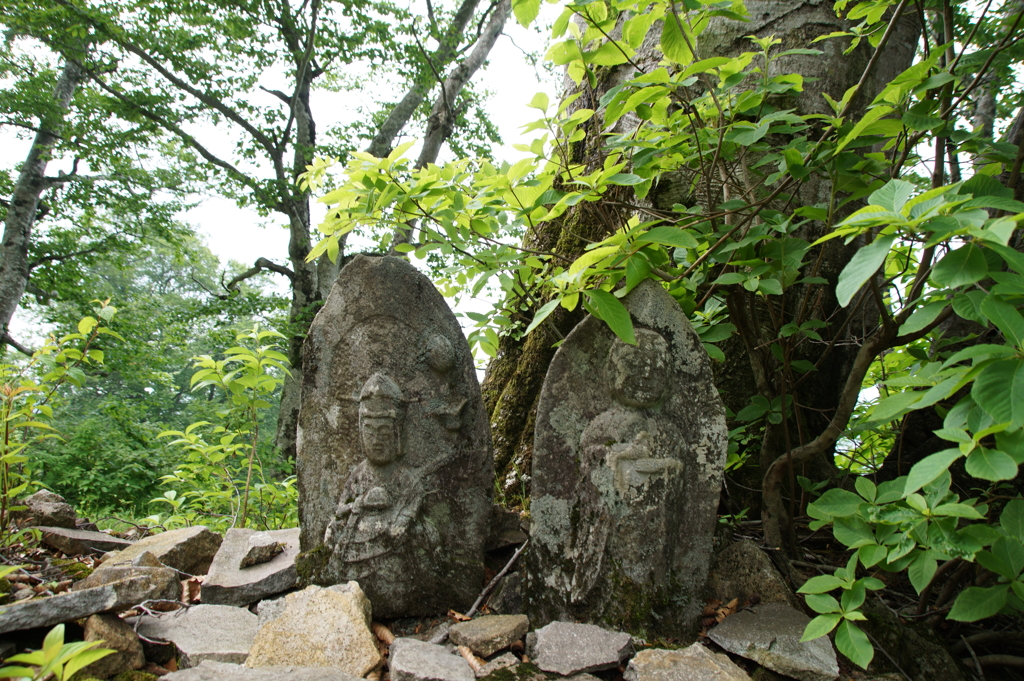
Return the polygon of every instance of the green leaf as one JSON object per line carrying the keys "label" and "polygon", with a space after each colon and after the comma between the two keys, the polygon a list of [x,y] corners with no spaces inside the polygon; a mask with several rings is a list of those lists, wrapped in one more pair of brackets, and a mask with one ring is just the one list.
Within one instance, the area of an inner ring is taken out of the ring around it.
{"label": "green leaf", "polygon": [[635,253],[625,261],[627,289],[631,290],[642,281],[646,279],[652,270],[652,267],[648,259],[641,253]]}
{"label": "green leaf", "polygon": [[967,473],[977,478],[991,481],[1008,480],[1016,477],[1018,468],[1014,459],[1007,454],[996,450],[991,450],[979,447],[968,456],[965,466]]}
{"label": "green leaf", "polygon": [[894,394],[882,400],[879,404],[872,408],[870,415],[870,420],[880,422],[889,422],[906,411],[923,397],[924,393],[919,391],[908,391]]}
{"label": "green leaf", "polygon": [[824,614],[816,617],[809,622],[806,627],[801,640],[803,642],[814,640],[826,635],[832,631],[842,619],[842,616],[838,614]]}
{"label": "green leaf", "polygon": [[902,209],[913,195],[915,188],[913,184],[903,180],[889,180],[884,186],[872,193],[869,197],[869,204],[880,206],[895,213],[900,213]]}
{"label": "green leaf", "polygon": [[953,462],[962,457],[963,453],[958,449],[947,449],[930,455],[913,466],[907,478],[904,494],[908,495],[914,493],[946,472]]}
{"label": "green leaf", "polygon": [[734,128],[734,130],[740,130],[736,132],[731,136],[732,141],[741,146],[748,146],[762,139],[767,133],[770,126],[770,122],[765,121],[756,126]]}
{"label": "green leaf", "polygon": [[688,232],[680,228],[671,226],[662,226],[650,230],[645,233],[640,235],[634,242],[638,244],[647,243],[654,243],[681,248],[697,248],[699,244],[695,238]]}
{"label": "green leaf", "polygon": [[897,330],[900,336],[917,332],[925,328],[933,322],[947,305],[947,301],[937,301],[925,305],[916,309],[902,326]]}
{"label": "green leaf", "polygon": [[[102,648],[89,649],[79,652],[66,662],[63,672],[63,678],[66,680],[70,679],[80,670],[87,666],[116,652],[115,650]],[[98,645],[99,641],[90,642]]]}
{"label": "green leaf", "polygon": [[541,4],[541,0],[513,0],[512,5],[513,12],[519,24],[527,28],[535,20],[539,13]]}
{"label": "green leaf", "polygon": [[855,488],[862,498],[869,502],[873,502],[875,500],[877,492],[877,487],[870,479],[864,476],[858,476],[855,480]]}
{"label": "green leaf", "polygon": [[985,298],[981,304],[981,311],[1003,334],[1007,341],[1019,348],[1024,347],[1024,319],[1018,310],[1009,304],[991,295]]}
{"label": "green leaf", "polygon": [[817,500],[808,506],[813,507],[815,512],[823,516],[831,518],[840,517],[847,517],[855,514],[864,502],[858,495],[843,489],[834,488],[827,491]]}
{"label": "green leaf", "polygon": [[98,324],[98,322],[93,316],[86,316],[79,321],[77,326],[79,333],[87,337]]}
{"label": "green leaf", "polygon": [[826,593],[842,586],[846,583],[844,581],[832,575],[822,575],[813,577],[806,582],[798,589],[798,593],[807,594],[819,594]]}
{"label": "green leaf", "polygon": [[1015,499],[1008,502],[1004,508],[1000,518],[1000,525],[1010,536],[1014,537],[1020,541],[1024,542],[1024,500]]}
{"label": "green leaf", "polygon": [[[860,249],[844,268],[840,275],[836,289],[837,300],[842,307],[846,307],[865,282],[874,275],[884,262],[896,237],[894,236],[881,236],[871,244]],[[1024,318],[1021,325],[1024,327]]]}
{"label": "green leaf", "polygon": [[597,312],[599,316],[620,339],[629,344],[636,345],[636,341],[630,316],[624,305],[615,296],[608,292],[600,289],[584,291]]}
{"label": "green leaf", "polygon": [[937,568],[937,561],[929,555],[927,551],[921,551],[908,566],[908,575],[912,585],[919,595],[931,581]]}
{"label": "green leaf", "polygon": [[969,243],[946,254],[931,272],[931,280],[938,286],[954,288],[961,287],[979,281],[987,276],[988,268],[985,256],[981,249]]}
{"label": "green leaf", "polygon": [[838,613],[842,610],[839,603],[833,596],[822,594],[806,594],[805,599],[807,606],[816,612],[823,614],[834,613]]}
{"label": "green leaf", "polygon": [[615,173],[606,180],[607,184],[623,186],[630,186],[640,184],[646,181],[645,179],[634,174],[624,173]]}
{"label": "green leaf", "polygon": [[1024,359],[1007,359],[994,362],[986,366],[977,376],[971,390],[971,395],[977,404],[993,418],[994,423],[998,424],[1010,422],[1013,429],[1024,424]]}
{"label": "green leaf", "polygon": [[956,621],[972,622],[990,617],[998,613],[1006,604],[1007,590],[1007,585],[984,588],[972,586],[964,590],[957,598],[947,618]]}
{"label": "green leaf", "polygon": [[869,544],[860,547],[858,551],[858,556],[862,564],[866,567],[871,567],[887,557],[888,551],[885,547],[877,544]]}
{"label": "green leaf", "polygon": [[848,621],[844,621],[837,627],[835,638],[836,647],[839,651],[862,669],[866,669],[874,655],[874,650],[867,636],[860,628]]}
{"label": "green leaf", "polygon": [[525,333],[528,334],[546,319],[546,317],[550,315],[559,304],[559,299],[554,299],[541,307],[535,315],[529,326],[527,328]]}
{"label": "green leaf", "polygon": [[892,107],[885,105],[880,105],[872,108],[857,122],[848,134],[843,137],[835,152],[837,154],[854,141],[874,122],[893,111]]}
{"label": "green leaf", "polygon": [[670,61],[686,66],[693,61],[693,54],[680,28],[680,22],[670,12],[664,19],[660,43],[663,54]]}

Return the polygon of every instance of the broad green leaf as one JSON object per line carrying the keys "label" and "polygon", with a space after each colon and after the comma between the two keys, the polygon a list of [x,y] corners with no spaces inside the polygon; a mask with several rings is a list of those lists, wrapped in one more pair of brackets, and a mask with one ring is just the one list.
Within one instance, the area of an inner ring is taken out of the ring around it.
{"label": "broad green leaf", "polygon": [[620,247],[616,245],[611,245],[593,249],[582,254],[569,268],[569,274],[573,275],[578,273],[614,254],[620,251]]}
{"label": "broad green leaf", "polygon": [[1019,348],[1024,347],[1024,319],[1018,310],[1009,304],[993,296],[988,296],[981,302],[981,311],[1003,334],[1007,341],[1012,343]]}
{"label": "broad green leaf", "polygon": [[976,291],[958,292],[952,300],[952,305],[955,313],[964,319],[976,322],[983,325],[987,325],[987,320],[981,311],[981,304],[987,294],[981,291]]}
{"label": "broad green leaf", "polygon": [[874,543],[874,535],[869,526],[862,519],[854,517],[838,518],[834,521],[833,533],[836,539],[845,545],[850,549],[856,549],[862,546]]}
{"label": "broad green leaf", "polygon": [[979,281],[987,276],[988,268],[985,256],[981,249],[969,243],[946,254],[931,272],[931,279],[937,286],[956,288]]}
{"label": "broad green leaf", "polygon": [[950,503],[946,504],[942,504],[932,509],[933,514],[937,516],[944,516],[973,519],[977,520],[984,519],[985,516],[977,511],[975,507],[965,504],[959,503]]}
{"label": "broad green leaf", "polygon": [[636,341],[630,316],[624,305],[615,296],[608,292],[600,289],[592,289],[584,292],[598,313],[598,315],[620,339],[629,344],[636,345]]}
{"label": "broad green leaf", "polygon": [[858,476],[855,480],[855,488],[860,495],[868,502],[872,502],[875,500],[877,492],[877,487],[870,479],[864,476]]}
{"label": "broad green leaf", "polygon": [[1011,537],[1001,537],[991,546],[991,553],[1008,566],[1009,572],[1003,575],[1010,579],[1016,579],[1024,567],[1024,546],[1018,539]]}
{"label": "broad green leaf", "polygon": [[93,316],[87,316],[78,321],[78,331],[84,336],[88,336],[92,331],[98,325],[98,321]]}
{"label": "broad green leaf", "polygon": [[[87,666],[116,652],[115,650],[103,648],[96,648],[79,652],[66,662],[62,676],[66,680],[70,679],[80,670]],[[99,641],[89,643],[98,644]]]}
{"label": "broad green leaf", "polygon": [[631,290],[642,281],[646,279],[652,270],[652,266],[646,256],[641,253],[635,253],[625,261],[626,271],[626,280],[627,288]]}
{"label": "broad green leaf", "polygon": [[538,109],[543,111],[547,109],[549,105],[549,96],[543,92],[537,92],[527,106],[530,108]]}
{"label": "broad green leaf", "polygon": [[965,467],[968,474],[981,479],[991,481],[1008,480],[1016,477],[1018,469],[1016,462],[1008,454],[995,450],[991,450],[979,447],[968,456]]}
{"label": "broad green leaf", "polygon": [[847,517],[855,514],[864,502],[858,495],[843,489],[834,488],[827,491],[817,500],[808,506],[812,508],[823,516],[814,517]]}
{"label": "broad green leaf", "polygon": [[840,612],[841,608],[839,602],[832,596],[824,594],[805,594],[805,601],[808,607],[816,612],[823,614]]}
{"label": "broad green leaf", "polygon": [[1024,359],[1007,359],[994,362],[985,367],[976,378],[971,390],[971,395],[977,404],[989,414],[996,424],[1010,422],[1014,428],[1024,424]]}
{"label": "broad green leaf", "polygon": [[867,544],[859,548],[858,555],[861,563],[866,567],[872,567],[887,557],[888,551],[885,547],[877,544]]}
{"label": "broad green leaf", "polygon": [[931,455],[920,461],[912,467],[907,479],[904,494],[908,495],[915,492],[925,485],[931,482],[947,471],[951,464],[964,455],[959,449],[947,449]]}
{"label": "broad green leaf", "polygon": [[611,185],[630,186],[640,184],[646,181],[645,179],[634,174],[624,173],[616,173],[608,178],[606,182]]}
{"label": "broad green leaf", "polygon": [[925,305],[915,310],[903,325],[899,328],[898,333],[901,336],[919,331],[925,328],[935,320],[946,306],[947,301],[936,301]]}
{"label": "broad green leaf", "polygon": [[887,105],[880,105],[872,108],[857,122],[848,134],[843,137],[835,152],[837,154],[854,141],[864,132],[866,128],[879,119],[893,111],[893,108]]}
{"label": "broad green leaf", "polygon": [[680,248],[697,248],[699,244],[695,238],[687,231],[677,227],[669,226],[661,226],[650,230],[637,237],[634,243],[638,244],[647,243],[653,243]]}
{"label": "broad green leaf", "polygon": [[927,551],[921,551],[908,566],[908,575],[912,585],[919,595],[931,581],[937,568],[937,561],[929,555]]}
{"label": "broad green leaf", "polygon": [[884,399],[870,411],[870,421],[887,422],[902,414],[920,400],[924,393],[917,391],[906,391],[908,392],[897,393]]}
{"label": "broad green leaf", "polygon": [[[894,236],[881,236],[871,244],[860,249],[844,268],[840,275],[836,289],[837,300],[842,307],[846,307],[865,282],[874,275],[884,262],[896,237]],[[1024,327],[1024,318],[1021,325]]]}
{"label": "broad green leaf", "polygon": [[973,586],[966,589],[958,596],[947,618],[956,621],[971,622],[987,618],[996,614],[1005,606],[1007,594],[1006,584],[985,588]]}
{"label": "broad green leaf", "polygon": [[668,60],[684,66],[690,64],[693,60],[693,53],[680,29],[679,20],[670,13],[664,19],[660,43],[663,54]]}
{"label": "broad green leaf", "polygon": [[1024,542],[1024,500],[1015,499],[1008,502],[1004,508],[1000,518],[1000,525],[1010,536],[1014,537],[1020,541]]}
{"label": "broad green leaf", "polygon": [[826,593],[842,586],[846,582],[832,575],[822,575],[813,577],[806,582],[798,589],[798,593],[807,594],[817,594]]}
{"label": "broad green leaf", "polygon": [[866,669],[873,658],[874,652],[871,642],[863,631],[849,621],[843,621],[836,630],[835,640],[836,646],[839,651],[862,669]]}
{"label": "broad green leaf", "polygon": [[839,623],[842,619],[842,616],[838,614],[824,614],[816,617],[809,622],[806,627],[801,640],[803,642],[814,640],[826,635],[832,631]]}
{"label": "broad green leaf", "polygon": [[869,197],[869,204],[880,206],[895,213],[900,213],[903,208],[912,196],[915,190],[915,186],[909,182],[902,180],[889,180],[884,186],[872,193]]}
{"label": "broad green leaf", "polygon": [[559,303],[559,299],[555,299],[548,302],[540,308],[527,328],[525,333],[528,334],[534,330],[539,325],[552,313]]}
{"label": "broad green leaf", "polygon": [[766,121],[754,126],[737,128],[733,128],[740,131],[735,133],[731,136],[732,141],[742,146],[748,146],[762,139],[767,133],[771,123]]}
{"label": "broad green leaf", "polygon": [[513,12],[519,24],[524,27],[528,27],[535,20],[539,13],[541,4],[541,0],[513,0],[512,5]]}

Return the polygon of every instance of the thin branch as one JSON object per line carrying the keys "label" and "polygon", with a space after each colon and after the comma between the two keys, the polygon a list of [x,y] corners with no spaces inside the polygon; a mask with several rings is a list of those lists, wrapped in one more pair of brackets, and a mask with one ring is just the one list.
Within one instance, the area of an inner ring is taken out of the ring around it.
{"label": "thin branch", "polygon": [[9,346],[21,353],[32,358],[34,351],[15,340],[7,331],[0,337],[0,342]]}
{"label": "thin branch", "polygon": [[238,287],[241,282],[253,277],[265,270],[269,270],[288,277],[290,281],[295,281],[295,273],[288,268],[277,264],[263,257],[256,260],[253,267],[233,277],[224,287],[227,291],[237,291]]}

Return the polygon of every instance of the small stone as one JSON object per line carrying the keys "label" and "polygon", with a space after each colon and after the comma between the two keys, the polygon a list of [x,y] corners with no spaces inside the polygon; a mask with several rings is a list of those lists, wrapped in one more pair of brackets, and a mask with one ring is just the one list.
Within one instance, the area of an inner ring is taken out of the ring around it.
{"label": "small stone", "polygon": [[[297,579],[295,562],[299,552],[299,528],[262,532],[255,532],[249,529],[234,528],[229,529],[216,555],[203,584],[202,596],[205,603],[243,606],[283,592],[295,586]],[[258,541],[281,548],[281,552],[264,562],[243,568],[238,567],[248,554],[250,543],[255,535],[263,535],[264,539]]]}
{"label": "small stone", "polygon": [[25,519],[25,524],[72,529],[76,528],[76,512],[61,496],[47,490],[41,490],[19,502],[27,508],[17,513],[18,519]]}
{"label": "small stone", "polygon": [[468,663],[462,656],[451,654],[446,647],[408,638],[400,638],[395,640],[390,649],[389,664],[392,681],[474,681],[475,675]]}
{"label": "small stone", "polygon": [[721,551],[716,557],[708,586],[718,599],[726,603],[737,597],[741,604],[749,601],[756,596],[761,603],[784,603],[799,609],[799,602],[782,576],[765,553],[751,540],[742,540],[732,544]]}
{"label": "small stone", "polygon": [[122,672],[143,667],[146,661],[141,643],[130,625],[114,615],[92,615],[85,621],[84,634],[84,641],[102,641],[101,647],[115,650],[115,652],[83,668],[77,678],[96,678],[103,679],[112,677]]}
{"label": "small stone", "polygon": [[520,660],[510,652],[506,652],[488,662],[475,673],[478,678],[482,678],[490,675],[499,670],[511,667],[519,664]]}
{"label": "small stone", "polygon": [[350,583],[326,588],[311,586],[285,597],[283,611],[277,606],[272,609],[277,616],[264,616],[246,665],[253,668],[280,665],[288,663],[309,667],[332,667],[360,677],[379,666],[381,661],[376,639],[370,631],[371,605],[357,583]]}
{"label": "small stone", "polygon": [[833,681],[838,678],[839,672],[836,655],[828,638],[824,637],[811,641],[801,642],[802,634],[810,618],[785,604],[772,603],[758,606],[753,612],[746,610],[733,614],[708,632],[709,637],[728,652],[750,659],[769,669],[802,681]]}
{"label": "small stone", "polygon": [[[122,550],[115,556],[110,559],[119,564],[133,561],[144,552],[150,552],[163,564],[176,570],[186,576],[205,575],[222,541],[222,537],[204,526],[193,526],[149,536],[136,542],[131,546]],[[104,559],[104,566],[110,561]]]}
{"label": "small stone", "polygon": [[255,669],[240,665],[210,661],[204,661],[196,667],[174,672],[161,678],[167,681],[362,681],[361,679],[337,670],[320,667],[277,666]]}
{"label": "small stone", "polygon": [[529,618],[524,615],[497,615],[482,617],[453,625],[448,633],[453,644],[466,646],[478,655],[485,658],[521,639],[529,629]]}
{"label": "small stone", "polygon": [[38,526],[33,529],[41,530],[43,543],[69,556],[104,552],[123,549],[131,545],[129,541],[118,538],[105,533],[55,527]]}
{"label": "small stone", "polygon": [[204,604],[154,617],[130,618],[129,623],[137,627],[138,633],[147,638],[173,642],[178,651],[178,666],[182,668],[194,667],[206,660],[241,664],[246,661],[257,630],[257,617],[244,608]]}
{"label": "small stone", "polygon": [[609,631],[595,625],[560,622],[553,622],[527,636],[528,655],[541,670],[557,673],[566,676],[576,673],[598,671],[615,667],[622,663],[632,653],[632,637],[626,633]]}
{"label": "small stone", "polygon": [[630,662],[624,675],[625,681],[677,681],[682,678],[691,681],[751,681],[744,670],[730,660],[726,655],[712,652],[698,642],[685,649],[675,650],[649,649],[640,651]]}
{"label": "small stone", "polygon": [[248,538],[246,543],[245,552],[239,563],[239,568],[242,569],[266,563],[276,556],[282,553],[285,545],[275,540],[268,532],[254,532]]}

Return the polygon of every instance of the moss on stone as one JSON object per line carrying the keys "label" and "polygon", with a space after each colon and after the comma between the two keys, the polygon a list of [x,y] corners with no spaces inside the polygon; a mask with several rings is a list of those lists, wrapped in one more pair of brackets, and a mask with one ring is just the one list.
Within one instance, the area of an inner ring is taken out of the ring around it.
{"label": "moss on stone", "polygon": [[555,677],[542,671],[535,665],[531,663],[522,663],[499,670],[487,676],[481,678],[485,681],[538,681]]}
{"label": "moss on stone", "polygon": [[329,555],[327,548],[322,544],[309,551],[301,553],[297,556],[296,561],[297,582],[299,587],[303,588],[316,583],[316,578],[326,566]]}
{"label": "moss on stone", "polygon": [[50,562],[71,578],[79,581],[87,577],[92,574],[93,569],[87,565],[79,561],[72,559],[54,559]]}
{"label": "moss on stone", "polygon": [[112,681],[154,681],[159,678],[159,677],[154,674],[137,670],[128,670],[121,673],[114,677]]}

